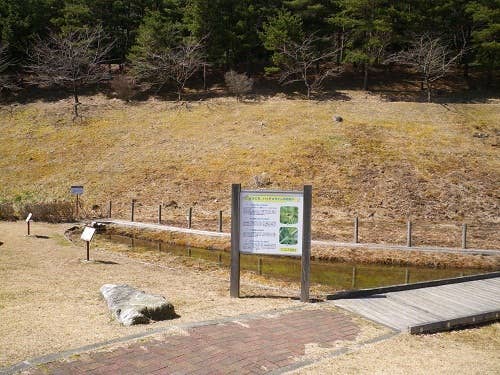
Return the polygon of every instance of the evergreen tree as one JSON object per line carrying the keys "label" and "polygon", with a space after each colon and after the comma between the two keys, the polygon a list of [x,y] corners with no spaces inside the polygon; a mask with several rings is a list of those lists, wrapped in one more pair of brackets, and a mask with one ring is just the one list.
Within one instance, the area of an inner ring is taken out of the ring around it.
{"label": "evergreen tree", "polygon": [[9,46],[9,50],[12,56],[19,59],[24,57],[29,45],[35,41],[37,37],[45,37],[50,31],[49,27],[51,19],[57,16],[62,6],[63,0],[0,0],[0,41]]}
{"label": "evergreen tree", "polygon": [[379,61],[391,40],[392,26],[388,11],[388,0],[339,0],[341,11],[329,19],[334,24],[350,32],[350,38],[348,42],[348,49],[345,54],[345,61],[362,65],[364,73],[363,88],[365,91],[368,87],[368,79],[370,66]]}
{"label": "evergreen tree", "polygon": [[493,72],[499,68],[500,64],[500,0],[481,0],[472,2],[467,7],[467,11],[472,17],[474,24],[474,29],[471,34],[477,62],[486,69],[488,74],[487,85],[491,84],[493,80]]}

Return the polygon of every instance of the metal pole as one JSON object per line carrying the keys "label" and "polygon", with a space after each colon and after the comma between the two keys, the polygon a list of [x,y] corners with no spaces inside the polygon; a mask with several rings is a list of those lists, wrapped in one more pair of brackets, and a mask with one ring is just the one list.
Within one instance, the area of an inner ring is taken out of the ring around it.
{"label": "metal pole", "polygon": [[188,211],[188,228],[191,229],[192,225],[192,207],[190,207]]}
{"label": "metal pole", "polygon": [[76,217],[80,216],[79,215],[79,194],[76,194]]}
{"label": "metal pole", "polygon": [[359,223],[357,215],[354,220],[354,243],[358,243],[358,233]]}
{"label": "metal pole", "polygon": [[353,290],[355,288],[356,280],[356,266],[353,266],[352,271],[352,281],[351,286]]}
{"label": "metal pole", "polygon": [[108,217],[111,218],[112,214],[112,203],[113,202],[109,201],[108,213]]}
{"label": "metal pole", "polygon": [[312,185],[305,185],[303,192],[303,202],[304,206],[303,217],[303,236],[301,266],[301,302],[309,302],[309,292],[310,270],[310,261],[311,239],[311,221],[312,199]]}
{"label": "metal pole", "polygon": [[467,248],[467,224],[465,223],[463,223],[462,228],[462,248],[465,249]]}
{"label": "metal pole", "polygon": [[132,199],[131,206],[131,219],[132,223],[134,221],[134,217],[135,203],[135,199]]}
{"label": "metal pole", "polygon": [[89,251],[90,241],[86,241],[86,249],[87,255],[86,259],[87,261],[91,260],[89,258]]}
{"label": "metal pole", "polygon": [[412,224],[410,220],[408,220],[407,225],[407,247],[412,247]]}
{"label": "metal pole", "polygon": [[259,275],[262,275],[262,265],[263,261],[261,257],[259,257],[258,260],[258,265],[257,270]]}
{"label": "metal pole", "polygon": [[219,232],[222,232],[223,222],[223,211],[221,210],[219,211],[218,224],[218,228]]}
{"label": "metal pole", "polygon": [[408,267],[405,270],[405,283],[408,284],[409,284],[410,278],[410,273]]}
{"label": "metal pole", "polygon": [[222,255],[220,252],[218,255],[218,265],[221,266],[222,264]]}
{"label": "metal pole", "polygon": [[232,184],[232,193],[231,216],[231,262],[230,285],[230,296],[234,298],[239,298],[240,294],[240,245],[239,241],[240,237],[240,200],[241,184]]}
{"label": "metal pole", "polygon": [[29,237],[30,233],[30,220],[28,220],[27,225],[27,234]]}
{"label": "metal pole", "polygon": [[162,220],[162,207],[161,203],[158,207],[158,224],[161,224]]}

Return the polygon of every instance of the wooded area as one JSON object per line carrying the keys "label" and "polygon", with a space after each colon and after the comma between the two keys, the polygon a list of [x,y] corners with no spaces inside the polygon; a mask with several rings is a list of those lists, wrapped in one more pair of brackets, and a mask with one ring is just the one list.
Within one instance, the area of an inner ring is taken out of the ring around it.
{"label": "wooded area", "polygon": [[283,84],[300,81],[309,97],[311,92],[319,91],[324,80],[342,73],[345,66],[351,66],[363,76],[363,89],[370,89],[370,72],[377,66],[407,66],[417,73],[430,102],[433,82],[453,71],[468,80],[471,68],[484,75],[483,85],[493,85],[500,58],[500,0],[418,0],[409,2],[396,0],[117,0],[0,0],[0,88],[13,89],[21,76],[28,76],[31,84],[59,84],[70,88],[75,98],[75,116],[77,108],[79,87],[105,78],[98,68],[105,64],[120,64],[121,70],[138,83],[143,83],[158,89],[167,84],[174,86],[179,99],[188,80],[193,79],[196,71],[206,71],[207,66],[224,73],[232,70],[252,76],[264,73],[279,80]]}

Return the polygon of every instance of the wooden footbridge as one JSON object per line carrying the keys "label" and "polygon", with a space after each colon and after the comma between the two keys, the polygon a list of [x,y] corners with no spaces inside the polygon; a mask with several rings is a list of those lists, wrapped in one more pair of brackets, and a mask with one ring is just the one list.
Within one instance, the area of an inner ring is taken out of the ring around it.
{"label": "wooden footbridge", "polygon": [[500,320],[500,271],[486,274],[403,285],[361,290],[341,292],[328,296],[334,305],[340,307],[398,331],[404,331],[414,334],[435,332]]}

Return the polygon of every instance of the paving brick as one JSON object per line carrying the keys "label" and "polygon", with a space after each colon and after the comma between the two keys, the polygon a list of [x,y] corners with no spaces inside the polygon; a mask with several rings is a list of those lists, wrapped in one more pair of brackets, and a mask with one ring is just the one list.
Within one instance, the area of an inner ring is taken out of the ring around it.
{"label": "paving brick", "polygon": [[[223,324],[216,324],[191,328],[188,336],[169,336],[161,340],[152,340],[148,342],[134,343],[125,348],[121,347],[116,350],[89,354],[83,359],[79,359],[69,362],[53,362],[48,367],[49,374],[71,374],[83,373],[87,375],[124,374],[192,374],[197,375],[208,374],[212,375],[232,373],[237,374],[263,374],[294,363],[294,357],[305,355],[305,344],[314,343],[324,348],[332,347],[335,341],[354,339],[359,332],[359,328],[346,316],[329,310],[319,309],[294,311],[273,318],[263,317],[241,321],[245,326],[234,322]],[[41,373],[39,369],[32,369],[29,373],[33,375]]]}

